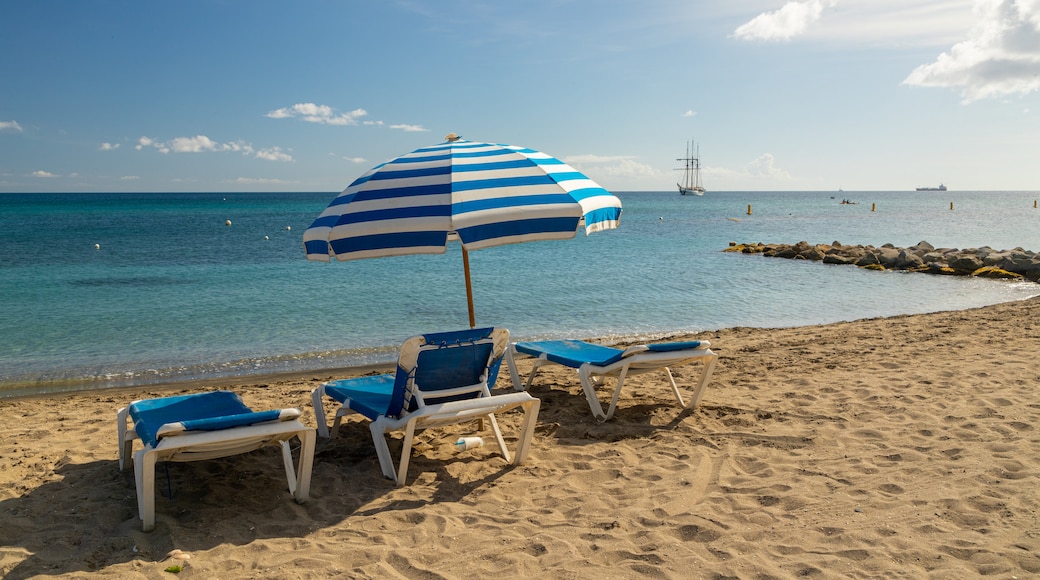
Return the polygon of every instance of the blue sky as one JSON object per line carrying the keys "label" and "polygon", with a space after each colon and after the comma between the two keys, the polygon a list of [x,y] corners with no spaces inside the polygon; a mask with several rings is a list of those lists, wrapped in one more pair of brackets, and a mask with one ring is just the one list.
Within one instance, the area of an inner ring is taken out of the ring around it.
{"label": "blue sky", "polygon": [[302,1],[188,0],[183,2],[4,0],[0,5],[0,191],[339,191],[371,166],[457,133],[467,139],[527,146],[560,157],[612,191],[672,191],[687,139],[699,143],[705,187],[711,190],[904,190],[944,182],[952,190],[1040,190],[1040,0],[726,0],[555,0],[516,2],[461,0]]}

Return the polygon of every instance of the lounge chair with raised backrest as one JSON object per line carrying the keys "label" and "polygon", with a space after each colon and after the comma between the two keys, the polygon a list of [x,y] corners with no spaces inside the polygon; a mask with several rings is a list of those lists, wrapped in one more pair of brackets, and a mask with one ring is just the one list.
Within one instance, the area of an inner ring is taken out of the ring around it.
{"label": "lounge chair with raised backrest", "polygon": [[[290,492],[300,504],[308,499],[314,451],[315,436],[314,429],[304,426],[298,419],[301,413],[297,408],[255,412],[245,405],[237,394],[226,391],[209,392],[135,401],[117,412],[120,469],[126,469],[132,454],[134,440],[140,438],[144,446],[133,455],[139,514],[144,531],[152,530],[155,520],[155,467],[157,461],[194,461],[225,457],[256,450],[265,445],[280,444]],[[294,469],[292,453],[289,442],[293,437],[300,440],[299,469]],[[134,423],[128,429],[128,420]]]}
{"label": "lounge chair with raised backrest", "polygon": [[[614,414],[625,378],[634,375],[663,370],[670,382],[672,391],[681,407],[687,407],[669,368],[699,361],[703,363],[703,369],[694,390],[690,406],[695,407],[699,404],[707,384],[710,380],[717,356],[710,348],[709,341],[693,341],[641,344],[622,349],[575,340],[549,340],[541,341],[512,343],[505,355],[515,390],[527,390],[540,367],[550,364],[557,364],[576,369],[586,398],[594,416],[603,421],[609,420]],[[605,377],[617,377],[608,411],[604,413],[595,389],[605,384]],[[515,362],[516,355],[537,357],[526,383],[522,384]]]}
{"label": "lounge chair with raised backrest", "polygon": [[[494,414],[521,407],[525,413],[512,463],[519,464],[525,460],[533,435],[540,401],[525,392],[491,395],[488,376],[495,374],[508,345],[509,333],[505,328],[482,328],[414,336],[404,341],[400,350],[396,373],[330,381],[313,390],[312,397],[319,434],[324,437],[331,437],[322,401],[328,396],[341,404],[335,413],[331,435],[338,430],[343,416],[356,412],[371,421],[370,429],[383,475],[404,486],[414,435],[417,430],[483,419],[488,419],[501,453],[508,463],[510,456]],[[400,463],[396,471],[385,435],[395,431],[404,431]]]}

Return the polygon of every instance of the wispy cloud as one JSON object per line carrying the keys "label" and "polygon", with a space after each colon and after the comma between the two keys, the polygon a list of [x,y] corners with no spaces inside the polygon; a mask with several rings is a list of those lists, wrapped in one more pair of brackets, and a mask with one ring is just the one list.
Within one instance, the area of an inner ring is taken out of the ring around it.
{"label": "wispy cloud", "polygon": [[256,155],[257,158],[272,161],[293,162],[294,160],[291,154],[283,152],[281,148],[276,146],[277,147],[259,150]]}
{"label": "wispy cloud", "polygon": [[112,151],[118,149],[121,145],[117,143],[115,144],[104,142],[99,146],[99,151]]}
{"label": "wispy cloud", "polygon": [[1022,95],[1040,90],[1040,2],[1028,2],[1017,0],[976,0],[974,7],[977,22],[969,34],[969,38],[956,44],[947,52],[941,53],[933,63],[920,66],[911,72],[902,83],[907,85],[959,89],[965,103],[986,98],[997,98],[1012,95]]}
{"label": "wispy cloud", "polygon": [[10,121],[0,121],[0,132],[23,132],[22,128],[17,121],[12,120]]}
{"label": "wispy cloud", "polygon": [[37,170],[30,174],[34,177],[41,178],[49,178],[60,177],[60,175],[45,171],[41,170]]}
{"label": "wispy cloud", "polygon": [[775,187],[779,183],[791,182],[792,178],[790,172],[778,166],[772,153],[764,153],[755,159],[739,168],[731,168],[720,166],[706,166],[702,168],[706,181],[710,182],[724,181],[742,183],[753,183],[763,187]]}
{"label": "wispy cloud", "polygon": [[696,116],[698,114],[694,111],[692,110],[688,110],[680,115],[682,116],[680,117],[688,118]]}
{"label": "wispy cloud", "polygon": [[333,107],[311,103],[299,103],[288,107],[282,108],[267,112],[266,117],[275,119],[296,118],[308,122],[332,125],[357,125],[360,118],[366,116],[367,112],[360,108],[344,113],[337,112]]}
{"label": "wispy cloud", "polygon": [[568,156],[561,160],[584,173],[593,172],[599,175],[607,175],[613,177],[653,177],[656,173],[653,167],[637,161],[637,156],[606,156],[590,154]]}
{"label": "wispy cloud", "polygon": [[776,166],[774,156],[770,153],[764,153],[753,161],[745,166],[744,170],[747,175],[754,177],[785,180],[791,177],[788,171],[782,169]]}
{"label": "wispy cloud", "polygon": [[120,177],[120,180],[127,181],[132,181],[140,179],[140,177],[136,175],[126,175]]}
{"label": "wispy cloud", "polygon": [[161,141],[145,136],[140,137],[134,149],[139,150],[147,148],[153,148],[165,154],[170,153],[191,153],[214,152],[225,152],[229,151],[240,152],[247,155],[253,153],[253,149],[250,144],[240,141],[222,143],[215,141],[204,135],[198,135],[193,137],[177,137],[167,141]]}
{"label": "wispy cloud", "polygon": [[429,130],[425,128],[420,125],[404,124],[396,124],[388,126],[392,129],[401,130],[408,132],[428,132]]}
{"label": "wispy cloud", "polygon": [[140,137],[134,148],[139,151],[148,148],[154,149],[164,154],[175,153],[238,152],[245,156],[255,155],[255,158],[271,161],[293,162],[294,158],[280,147],[273,147],[256,150],[252,144],[241,140],[225,142],[218,142],[204,135],[198,135],[193,137],[178,137],[168,140],[158,140],[145,136]]}
{"label": "wispy cloud", "polygon": [[276,184],[281,185],[290,184],[291,182],[286,180],[271,178],[257,178],[239,177],[231,182],[238,184]]}
{"label": "wispy cloud", "polygon": [[777,10],[760,14],[748,22],[738,27],[734,32],[734,37],[741,40],[760,40],[764,41],[789,40],[806,32],[810,25],[819,20],[825,7],[833,6],[835,2],[823,0],[805,0],[803,1],[790,1]]}

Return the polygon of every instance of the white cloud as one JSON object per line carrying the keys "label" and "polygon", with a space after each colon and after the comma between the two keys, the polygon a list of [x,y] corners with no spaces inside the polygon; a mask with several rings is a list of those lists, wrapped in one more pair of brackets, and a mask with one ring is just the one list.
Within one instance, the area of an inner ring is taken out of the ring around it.
{"label": "white cloud", "polygon": [[339,113],[333,108],[326,105],[320,105],[313,103],[299,103],[288,107],[274,110],[266,114],[267,117],[276,119],[297,118],[307,122],[334,125],[357,125],[360,118],[367,115],[367,111],[360,108],[344,113]]}
{"label": "white cloud", "polygon": [[741,40],[788,40],[794,37],[805,33],[811,24],[819,20],[825,7],[834,5],[834,1],[814,0],[788,1],[784,6],[775,11],[760,14],[748,22],[738,27],[734,32],[734,37]]}
{"label": "white cloud", "polygon": [[160,141],[144,136],[140,137],[134,149],[139,150],[148,147],[154,148],[164,154],[172,152],[177,153],[226,152],[239,152],[245,155],[253,155],[254,149],[252,145],[241,140],[224,143],[217,142],[204,135],[198,135],[194,137],[179,137],[166,141]]}
{"label": "white cloud", "polygon": [[657,174],[651,166],[638,162],[634,156],[604,156],[588,154],[569,156],[561,160],[584,173],[593,172],[599,175],[607,175],[613,177],[651,177]]}
{"label": "white cloud", "polygon": [[390,128],[393,129],[402,130],[406,132],[428,132],[429,130],[425,128],[420,125],[400,124],[390,125]]}
{"label": "white cloud", "polygon": [[127,181],[131,181],[140,179],[140,177],[135,175],[127,175],[120,177],[120,180]]}
{"label": "white cloud", "polygon": [[6,131],[13,132],[19,132],[19,133],[23,131],[22,127],[16,121],[12,120],[10,121],[0,121],[0,132]]}
{"label": "white cloud", "polygon": [[120,146],[120,144],[115,144],[104,142],[99,146],[99,150],[104,151],[110,151],[118,149]]}
{"label": "white cloud", "polygon": [[291,183],[291,182],[285,180],[272,178],[255,178],[239,177],[232,181],[233,183],[242,184],[276,184],[283,185]]}
{"label": "white cloud", "polygon": [[969,103],[975,100],[1025,94],[1040,90],[1040,0],[975,0],[976,23],[967,39],[954,45],[950,50],[939,55],[935,62],[920,66],[910,73],[903,82],[905,85],[959,89],[964,102]]}
{"label": "white cloud", "polygon": [[268,149],[262,149],[256,153],[256,158],[272,161],[294,162],[293,156],[282,151],[281,148],[276,146]]}
{"label": "white cloud", "polygon": [[190,152],[191,153],[197,153],[205,151],[215,151],[219,149],[219,144],[204,135],[200,135],[193,137],[178,137],[171,140],[168,145],[173,152],[182,153]]}
{"label": "white cloud", "polygon": [[688,110],[680,115],[682,116],[680,117],[687,117],[687,118],[696,116],[698,114],[694,111],[692,110]]}
{"label": "white cloud", "polygon": [[791,177],[787,171],[776,167],[773,155],[769,153],[764,153],[752,162],[745,166],[745,173],[752,177],[786,180]]}
{"label": "white cloud", "polygon": [[347,161],[352,163],[359,164],[366,163],[366,159],[362,157],[343,157],[343,159]]}
{"label": "white cloud", "polygon": [[136,150],[141,150],[145,147],[153,146],[154,143],[152,139],[147,137],[143,136],[139,138],[138,143],[135,147]]}
{"label": "white cloud", "polygon": [[50,178],[59,177],[59,175],[55,174],[46,171],[40,170],[32,172],[32,176],[40,178]]}

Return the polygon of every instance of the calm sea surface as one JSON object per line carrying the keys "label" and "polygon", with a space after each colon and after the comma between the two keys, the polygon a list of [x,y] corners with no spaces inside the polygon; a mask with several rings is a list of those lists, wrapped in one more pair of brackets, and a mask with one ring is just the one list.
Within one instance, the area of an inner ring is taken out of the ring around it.
{"label": "calm sea surface", "polygon": [[[413,334],[467,327],[468,321],[460,249],[453,245],[445,255],[399,257],[326,264],[306,261],[300,238],[336,193],[148,194],[0,194],[0,396],[70,389],[101,388],[223,376],[309,370],[393,361],[399,341]],[[710,192],[703,197],[684,197],[672,192],[618,193],[625,207],[620,229],[563,241],[512,245],[470,253],[478,325],[505,325],[518,340],[558,337],[655,337],[736,326],[781,327],[974,307],[1040,295],[1040,285],[868,270],[721,252],[731,242],[832,243],[909,246],[925,240],[938,247],[1040,250],[1040,209],[1034,208],[1039,192],[950,192]],[[857,205],[838,204],[847,197]]]}

